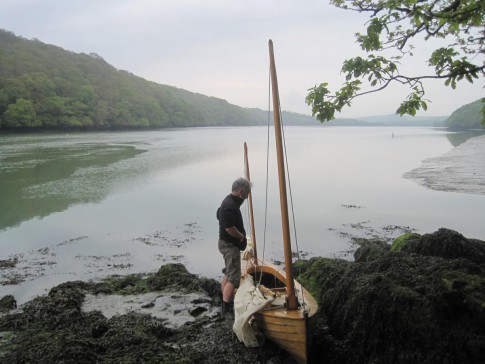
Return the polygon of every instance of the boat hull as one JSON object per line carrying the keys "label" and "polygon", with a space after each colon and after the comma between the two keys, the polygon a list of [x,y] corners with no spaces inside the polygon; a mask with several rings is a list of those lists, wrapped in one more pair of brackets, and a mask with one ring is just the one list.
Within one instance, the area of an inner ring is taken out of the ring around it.
{"label": "boat hull", "polygon": [[[301,305],[300,309],[294,310],[287,310],[283,305],[276,303],[254,314],[254,318],[258,329],[264,336],[292,355],[299,363],[307,363],[309,360],[309,354],[312,344],[312,338],[315,326],[316,314],[318,307],[317,303],[310,293],[296,281],[294,281],[296,294]],[[284,283],[286,280],[285,272],[277,267],[269,263],[252,265],[252,266],[246,269],[244,273],[254,275],[257,282],[263,275],[264,286],[268,286],[268,282],[274,281],[276,287],[267,287],[269,288],[284,289]]]}

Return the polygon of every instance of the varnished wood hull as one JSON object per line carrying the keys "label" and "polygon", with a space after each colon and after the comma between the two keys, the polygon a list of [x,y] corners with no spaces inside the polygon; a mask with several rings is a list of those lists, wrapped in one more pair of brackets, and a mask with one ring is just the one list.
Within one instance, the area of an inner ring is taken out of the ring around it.
{"label": "varnished wood hull", "polygon": [[[272,341],[289,353],[300,363],[307,363],[309,360],[309,354],[312,344],[312,338],[315,326],[316,314],[318,306],[315,300],[305,288],[304,288],[295,280],[295,289],[300,304],[304,303],[304,306],[297,310],[288,311],[282,305],[273,305],[262,311],[257,312],[254,316],[258,330],[268,339]],[[284,271],[269,263],[263,265],[253,266],[245,269],[245,273],[255,275],[257,279],[259,275],[265,274],[265,286],[270,279],[274,279],[277,285],[283,286],[286,279]]]}

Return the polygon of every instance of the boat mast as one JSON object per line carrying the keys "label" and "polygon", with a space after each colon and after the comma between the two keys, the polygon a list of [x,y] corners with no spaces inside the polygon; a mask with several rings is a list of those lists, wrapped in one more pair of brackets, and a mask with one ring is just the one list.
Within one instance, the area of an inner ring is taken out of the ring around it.
{"label": "boat mast", "polygon": [[[248,201],[250,218],[251,232],[251,237],[253,248],[254,260],[257,265],[257,258],[256,239],[254,221],[253,205],[252,198],[252,192],[250,192],[248,196]],[[244,142],[244,153],[245,171],[245,175],[246,179],[250,182],[250,177],[248,157],[248,153],[247,146],[246,142]]]}
{"label": "boat mast", "polygon": [[283,154],[282,135],[280,115],[280,104],[277,77],[274,56],[272,40],[269,40],[270,68],[273,99],[273,107],[277,159],[279,180],[280,200],[284,249],[287,293],[286,298],[286,309],[291,310],[298,309],[298,301],[295,293],[293,273],[291,243],[289,225],[288,205],[286,187],[285,168]]}

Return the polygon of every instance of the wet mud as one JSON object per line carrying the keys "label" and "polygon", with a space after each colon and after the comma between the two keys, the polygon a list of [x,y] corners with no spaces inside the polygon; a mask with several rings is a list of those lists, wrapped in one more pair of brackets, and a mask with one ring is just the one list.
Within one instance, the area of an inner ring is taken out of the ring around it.
{"label": "wet mud", "polygon": [[485,162],[485,135],[480,137],[472,138],[458,146],[445,155],[438,157],[424,160],[421,166],[406,173],[402,177],[411,179],[428,188],[441,191],[477,194],[485,195]]}
{"label": "wet mud", "polygon": [[[87,236],[81,236],[66,240],[56,244],[48,245],[38,249],[16,254],[4,260],[0,260],[0,286],[17,286],[25,282],[33,282],[42,277],[51,277],[57,274],[63,274],[67,276],[72,276],[72,280],[85,279],[90,279],[90,276],[103,277],[115,274],[125,274],[134,273],[133,252],[129,251],[116,254],[101,255],[83,254],[82,253],[63,255],[62,250],[68,246],[76,247],[83,243]],[[162,253],[153,254],[153,259],[158,265],[170,263],[184,263],[184,250],[195,242],[195,236],[200,230],[198,223],[190,222],[176,228],[175,231],[158,231],[131,239],[135,245],[144,245],[157,247]]]}
{"label": "wet mud", "polygon": [[[442,229],[434,233],[421,235],[408,231],[390,243],[376,238],[359,239],[354,261],[318,257],[297,264],[299,279],[319,302],[318,322],[313,338],[315,343],[311,356],[314,362],[339,363],[482,363],[485,356],[485,242],[466,238],[454,231]],[[13,296],[0,297],[0,362],[34,363],[120,363],[174,362],[181,363],[293,363],[292,357],[268,341],[261,347],[248,349],[232,335],[232,321],[220,317],[219,282],[193,275],[182,264],[165,264],[156,273],[109,277],[100,282],[67,282],[51,289],[47,295],[38,297],[18,307]],[[121,308],[115,303],[125,302]],[[156,314],[164,310],[168,315]]]}

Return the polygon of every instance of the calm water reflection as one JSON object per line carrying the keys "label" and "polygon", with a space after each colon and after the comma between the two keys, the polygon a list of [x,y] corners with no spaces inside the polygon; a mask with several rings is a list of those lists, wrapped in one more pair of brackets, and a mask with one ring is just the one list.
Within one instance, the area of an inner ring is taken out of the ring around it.
{"label": "calm water reflection", "polygon": [[[279,211],[274,153],[273,130],[270,131],[270,167],[268,205],[268,227],[264,236],[264,222],[267,130],[263,127],[184,129],[141,132],[0,136],[0,259],[17,257],[20,266],[33,267],[38,261],[37,271],[30,270],[21,286],[1,286],[0,296],[9,291],[26,298],[64,280],[94,278],[109,274],[152,271],[167,261],[182,261],[192,272],[212,277],[219,275],[222,264],[215,242],[217,238],[215,210],[237,176],[243,176],[243,141],[248,142],[255,209],[257,237],[261,251],[264,242],[266,256],[281,260]],[[452,228],[469,237],[485,239],[485,196],[433,191],[401,177],[404,173],[418,166],[423,159],[442,155],[453,148],[447,133],[440,129],[402,128],[288,127],[285,132],[297,226],[299,249],[310,255],[335,256],[349,249],[351,236],[393,235],[402,232],[392,226],[410,227],[421,233],[431,232],[441,227]]]}
{"label": "calm water reflection", "polygon": [[56,212],[60,212],[75,204],[101,201],[109,192],[111,188],[111,182],[124,177],[109,167],[117,162],[133,157],[143,152],[132,146],[82,143],[68,144],[57,141],[19,145],[14,140],[2,144],[2,163],[0,169],[0,207],[3,212],[0,216],[0,230],[17,225],[22,222],[34,218],[42,218]]}

